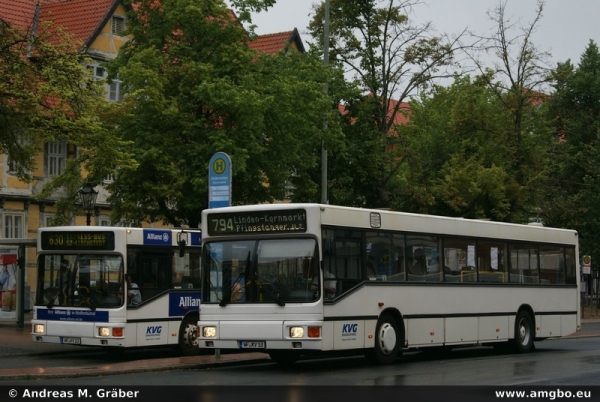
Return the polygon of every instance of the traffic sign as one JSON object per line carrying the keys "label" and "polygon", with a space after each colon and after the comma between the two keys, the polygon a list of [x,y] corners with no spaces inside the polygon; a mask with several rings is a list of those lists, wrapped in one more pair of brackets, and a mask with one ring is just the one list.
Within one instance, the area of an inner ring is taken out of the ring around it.
{"label": "traffic sign", "polygon": [[591,272],[591,256],[587,255],[584,255],[583,258],[582,273],[585,274],[590,274]]}
{"label": "traffic sign", "polygon": [[214,208],[227,207],[231,205],[231,159],[226,153],[218,152],[211,157],[209,164],[209,193],[208,208]]}

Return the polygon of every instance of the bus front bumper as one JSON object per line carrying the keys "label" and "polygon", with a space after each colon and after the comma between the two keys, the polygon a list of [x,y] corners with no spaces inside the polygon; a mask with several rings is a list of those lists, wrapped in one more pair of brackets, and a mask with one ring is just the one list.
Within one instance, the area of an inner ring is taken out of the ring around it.
{"label": "bus front bumper", "polygon": [[323,326],[321,321],[200,321],[198,327],[198,344],[201,349],[219,349],[266,350],[278,349],[293,350],[323,350],[323,341],[322,336]]}

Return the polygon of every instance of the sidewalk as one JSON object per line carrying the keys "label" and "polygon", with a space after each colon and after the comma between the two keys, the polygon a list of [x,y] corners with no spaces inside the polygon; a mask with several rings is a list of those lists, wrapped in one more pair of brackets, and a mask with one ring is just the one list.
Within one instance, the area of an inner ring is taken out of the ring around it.
{"label": "sidewalk", "polygon": [[[110,374],[157,371],[173,369],[189,369],[209,367],[221,365],[237,365],[270,360],[267,353],[241,353],[239,354],[223,354],[218,358],[212,355],[161,358],[157,359],[130,361],[122,361],[96,366],[74,367],[40,367],[5,369],[0,369],[0,380],[15,379],[30,379],[38,377],[49,378],[57,378],[91,376]],[[86,347],[57,344],[40,343],[31,341],[31,313],[25,314],[24,328],[19,328],[16,322],[0,322],[0,357],[23,356],[28,356],[44,354],[49,355],[60,354],[82,350]]]}
{"label": "sidewalk", "polygon": [[[174,369],[192,369],[225,365],[237,365],[265,361],[269,361],[269,356],[264,353],[241,353],[239,354],[222,354],[218,358],[212,355],[161,358],[157,359],[117,362],[96,366],[74,367],[38,367],[7,369],[0,369],[0,380],[15,379],[30,379],[38,377],[49,378],[56,378],[92,376],[123,373],[156,371]],[[31,313],[25,315],[25,323],[24,328],[19,328],[15,322],[0,322],[0,357],[21,356],[46,354],[50,355],[76,351],[81,351],[82,347],[57,344],[38,343],[31,340],[30,327]],[[586,324],[595,323],[600,323],[600,317],[582,319],[582,330],[567,337],[600,337],[600,333],[593,330],[586,330]]]}

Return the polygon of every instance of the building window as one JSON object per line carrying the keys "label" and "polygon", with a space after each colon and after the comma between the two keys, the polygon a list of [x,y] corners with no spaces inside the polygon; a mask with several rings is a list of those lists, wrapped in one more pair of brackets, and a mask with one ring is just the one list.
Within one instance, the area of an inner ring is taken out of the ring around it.
{"label": "building window", "polygon": [[19,171],[19,168],[20,164],[19,164],[9,156],[8,162],[9,166],[9,173],[14,173]]}
{"label": "building window", "polygon": [[47,177],[60,174],[65,167],[67,155],[67,146],[65,141],[58,142],[46,143],[45,162],[46,176]]}
{"label": "building window", "polygon": [[[14,134],[17,139],[18,146],[24,150],[30,146],[31,141],[25,137],[25,135],[22,130],[17,130],[19,131],[12,130]],[[20,171],[21,170],[25,171],[21,165],[7,154],[8,164],[8,172],[12,174]],[[24,154],[21,149],[17,152]]]}
{"label": "building window", "polygon": [[123,99],[123,94],[121,90],[121,81],[117,80],[112,80],[109,87],[109,100],[113,102],[119,101]]}
{"label": "building window", "polygon": [[[118,79],[113,79],[108,86],[108,97],[110,101],[114,102],[119,101],[123,99],[122,85],[122,81]],[[106,77],[106,71],[103,67],[95,65],[87,65],[86,68],[91,71],[93,78],[100,80],[104,80]]]}
{"label": "building window", "polygon": [[109,218],[104,216],[100,216],[99,219],[99,226],[110,226],[110,222]]}
{"label": "building window", "polygon": [[21,214],[9,214],[5,213],[3,221],[4,227],[4,238],[11,239],[19,239],[23,238],[24,228],[24,216]]}
{"label": "building window", "polygon": [[112,28],[111,30],[113,35],[120,35],[121,32],[125,30],[125,19],[122,17],[117,16],[113,16],[112,19]]}
{"label": "building window", "polygon": [[109,173],[104,176],[103,181],[105,183],[111,183],[113,182],[115,178],[115,174],[113,173]]}
{"label": "building window", "polygon": [[46,214],[44,219],[45,225],[44,227],[49,227],[56,226],[53,222],[54,218],[55,218],[54,214]]}
{"label": "building window", "polygon": [[91,70],[92,76],[96,79],[103,79],[105,74],[105,72],[104,68],[100,66],[88,65],[86,67],[90,72]]}

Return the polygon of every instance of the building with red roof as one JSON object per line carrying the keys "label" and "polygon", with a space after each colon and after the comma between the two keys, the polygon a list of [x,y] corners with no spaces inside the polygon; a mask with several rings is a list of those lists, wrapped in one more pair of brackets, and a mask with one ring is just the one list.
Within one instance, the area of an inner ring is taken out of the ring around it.
{"label": "building with red roof", "polygon": [[[62,27],[71,36],[74,43],[83,48],[93,61],[88,66],[96,78],[101,79],[106,77],[106,71],[101,64],[116,57],[120,49],[130,38],[121,34],[127,26],[127,15],[132,6],[124,5],[122,0],[0,0],[0,25],[7,24],[22,31],[26,36],[39,34],[42,27],[50,21],[54,27]],[[35,179],[30,183],[20,181],[13,170],[7,154],[0,154],[0,239],[36,238],[38,227],[45,227],[54,212],[53,202],[36,202],[32,196],[55,174],[65,167],[67,159],[77,151],[74,145],[61,142],[43,144],[42,151],[36,158],[38,168],[31,174]],[[258,53],[269,54],[294,51],[305,52],[298,30],[290,31],[260,36],[249,43]],[[109,214],[108,192],[101,186],[96,186],[99,192],[96,203],[96,209],[92,225],[110,225]],[[119,80],[115,80],[106,87],[107,100],[114,101],[122,99]],[[35,290],[35,267],[31,265],[32,272],[27,278],[32,290]],[[75,225],[85,225],[86,216],[75,216]],[[27,259],[34,264],[35,255],[30,253]],[[11,222],[10,231],[7,225],[7,221]]]}
{"label": "building with red roof", "polygon": [[282,51],[286,53],[293,50],[304,53],[305,49],[298,30],[295,27],[293,31],[289,31],[258,36],[256,40],[249,43],[250,47],[260,53],[273,54]]}

